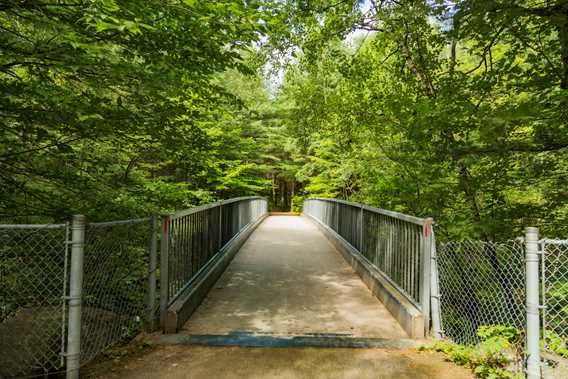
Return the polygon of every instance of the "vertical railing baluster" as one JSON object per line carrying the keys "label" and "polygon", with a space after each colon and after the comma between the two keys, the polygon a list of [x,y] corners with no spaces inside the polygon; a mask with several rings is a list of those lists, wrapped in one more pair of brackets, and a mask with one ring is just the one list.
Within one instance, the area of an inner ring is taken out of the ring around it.
{"label": "vertical railing baluster", "polygon": [[223,246],[223,206],[222,202],[221,202],[218,207],[218,220],[219,224],[218,229],[218,251],[219,249],[220,251]]}

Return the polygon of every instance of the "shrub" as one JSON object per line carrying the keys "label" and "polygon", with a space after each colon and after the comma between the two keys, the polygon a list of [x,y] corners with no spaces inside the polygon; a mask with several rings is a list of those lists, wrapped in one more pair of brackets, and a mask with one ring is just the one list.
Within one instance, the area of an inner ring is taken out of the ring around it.
{"label": "shrub", "polygon": [[429,350],[441,352],[448,356],[449,360],[459,365],[471,368],[477,377],[491,379],[517,379],[524,378],[523,374],[511,371],[510,367],[514,360],[511,356],[518,356],[518,350],[523,338],[522,333],[515,328],[501,325],[493,326],[480,326],[477,333],[482,340],[479,344],[473,346],[459,345],[446,340],[438,341],[428,346],[423,347],[422,350]]}

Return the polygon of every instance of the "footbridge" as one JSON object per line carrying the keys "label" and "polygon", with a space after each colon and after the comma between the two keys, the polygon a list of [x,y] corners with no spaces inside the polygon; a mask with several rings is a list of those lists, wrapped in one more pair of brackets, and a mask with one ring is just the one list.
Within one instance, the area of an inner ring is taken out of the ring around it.
{"label": "footbridge", "polygon": [[[526,345],[528,376],[537,378],[539,367],[554,369],[564,379],[566,363],[545,345],[546,359],[556,363],[540,367],[540,313],[542,307],[543,333],[566,337],[565,299],[555,292],[566,279],[567,240],[538,238],[538,228],[527,228],[524,238],[501,242],[467,240],[438,244],[438,260],[432,219],[411,216],[342,200],[314,198],[305,200],[299,215],[270,213],[266,198],[243,196],[165,215],[117,221],[91,222],[81,215],[74,216],[71,222],[58,224],[0,224],[0,378],[29,377],[66,372],[68,379],[75,379],[118,342],[131,341],[143,328],[148,332],[140,337],[156,343],[157,351],[114,377],[138,378],[152,366],[148,377],[199,377],[355,378],[376,377],[377,370],[391,369],[384,377],[465,378],[443,363],[435,366],[424,356],[410,356],[406,353],[429,337],[442,338],[440,314],[444,315],[444,337],[460,343],[479,344],[477,330],[484,325],[506,325],[527,333],[517,346]],[[440,312],[439,279],[442,287],[444,309]],[[525,367],[519,352],[518,367]],[[541,285],[543,305],[538,307]],[[422,370],[431,374],[417,377]]]}
{"label": "footbridge", "polygon": [[437,331],[438,321],[431,309],[431,304],[436,307],[437,292],[430,279],[434,265],[435,246],[432,220],[420,218],[349,202],[331,199],[307,199],[300,215],[272,214],[268,212],[266,198],[248,197],[229,200],[167,215],[161,222],[160,270],[160,326],[164,333],[159,340],[164,343],[221,346],[273,347],[294,346],[337,347],[407,347]]}
{"label": "footbridge", "polygon": [[[68,224],[0,225],[0,286],[3,292],[0,319],[0,378],[26,377],[67,372],[68,379],[75,379],[104,352],[121,341],[129,340],[144,328],[150,333],[143,335],[165,348],[183,348],[184,355],[201,351],[208,358],[214,349],[248,349],[224,357],[234,359],[241,354],[263,357],[264,365],[278,367],[278,375],[287,372],[285,363],[291,353],[296,361],[315,367],[323,356],[328,371],[319,372],[320,377],[340,377],[355,366],[349,359],[340,357],[342,348],[383,348],[396,349],[414,347],[431,334],[439,333],[437,282],[429,279],[436,276],[434,232],[431,219],[424,219],[353,203],[329,199],[307,199],[300,215],[269,213],[267,200],[260,197],[240,197],[160,216],[107,222],[91,222],[79,214]],[[366,368],[372,373],[380,362],[393,363],[391,355],[368,357],[365,349],[349,350],[364,363],[376,362]],[[391,368],[415,377],[414,361],[399,355],[402,360]],[[206,370],[210,364],[198,364],[199,360],[181,358],[174,363],[193,362],[192,370]],[[251,377],[247,370],[253,365],[230,361],[227,366],[242,365],[242,377]],[[266,355],[257,351],[281,347]],[[169,372],[158,371],[157,377],[169,377]],[[324,348],[311,355],[306,348]],[[179,377],[186,377],[185,371],[180,369]],[[337,372],[336,360],[343,369]]]}

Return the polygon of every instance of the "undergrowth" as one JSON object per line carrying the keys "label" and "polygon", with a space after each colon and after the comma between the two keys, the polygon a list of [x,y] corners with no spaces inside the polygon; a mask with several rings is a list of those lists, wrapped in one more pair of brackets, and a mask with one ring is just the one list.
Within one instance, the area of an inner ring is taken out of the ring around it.
{"label": "undergrowth", "polygon": [[474,346],[461,345],[445,340],[437,341],[430,345],[422,347],[421,350],[435,351],[444,353],[448,359],[456,364],[466,367],[471,368],[476,376],[480,378],[495,379],[520,379],[526,377],[521,373],[512,371],[512,368],[515,364],[520,356],[519,348],[522,344],[523,336],[516,328],[499,325],[495,326],[481,326],[478,330],[478,334],[481,338],[481,342]]}

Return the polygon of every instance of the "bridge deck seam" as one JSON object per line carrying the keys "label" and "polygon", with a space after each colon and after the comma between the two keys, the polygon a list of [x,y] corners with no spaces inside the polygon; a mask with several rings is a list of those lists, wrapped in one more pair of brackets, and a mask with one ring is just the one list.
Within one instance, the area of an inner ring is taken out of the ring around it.
{"label": "bridge deck seam", "polygon": [[425,344],[425,340],[406,339],[368,338],[354,337],[342,334],[326,333],[319,333],[299,335],[263,334],[248,332],[236,332],[227,334],[179,334],[161,335],[156,342],[160,344],[171,345],[225,346],[254,347],[264,347],[271,348],[275,347],[288,348],[306,347],[327,348],[369,348],[400,349],[415,348]]}

